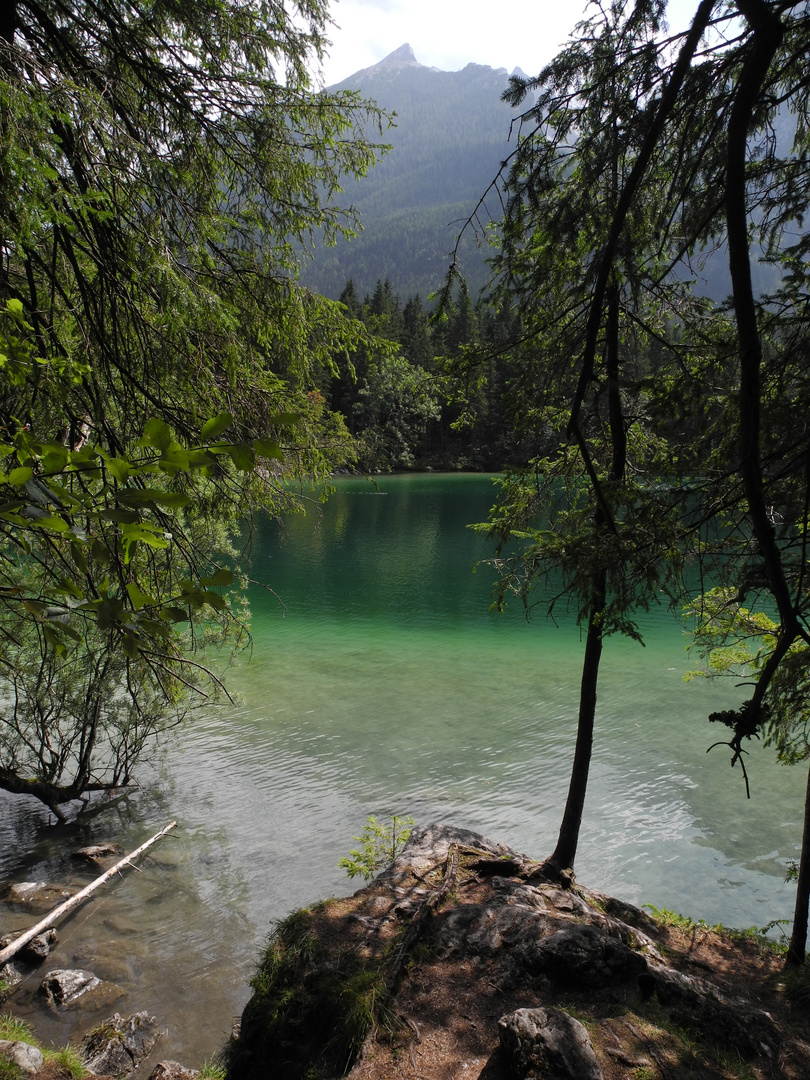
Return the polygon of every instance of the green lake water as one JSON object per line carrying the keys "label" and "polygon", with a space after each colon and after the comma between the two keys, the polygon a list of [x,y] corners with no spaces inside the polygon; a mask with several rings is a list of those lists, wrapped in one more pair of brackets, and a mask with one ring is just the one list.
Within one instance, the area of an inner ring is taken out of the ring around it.
{"label": "green lake water", "polygon": [[[475,829],[539,859],[548,854],[555,842],[574,742],[582,641],[573,620],[557,609],[555,625],[539,603],[529,621],[517,599],[503,616],[488,610],[493,571],[479,562],[491,552],[488,543],[465,526],[485,519],[494,490],[486,476],[380,477],[377,488],[361,479],[341,478],[329,503],[257,532],[253,573],[276,592],[253,591],[253,651],[230,677],[240,704],[206,711],[152,754],[138,792],[88,822],[56,829],[36,807],[6,797],[0,804],[0,880],[86,880],[66,856],[78,844],[113,839],[130,851],[169,820],[178,819],[177,836],[68,922],[51,966],[68,966],[81,945],[109,958],[127,995],[114,1006],[120,1011],[147,1008],[169,1028],[161,1054],[194,1065],[221,1045],[249,993],[247,980],[272,921],[296,906],[356,888],[336,866],[369,815],[411,814],[419,824],[442,820]],[[775,764],[771,753],[754,746],[749,761],[753,799],[746,800],[742,777],[724,749],[705,751],[721,735],[706,722],[707,713],[741,700],[734,686],[682,681],[690,662],[681,624],[663,607],[641,620],[645,644],[607,639],[600,682],[595,749],[577,867],[580,881],[638,904],[649,903],[727,925],[751,926],[791,917],[794,890],[783,881],[786,862],[798,856],[805,775]],[[47,1038],[66,1039],[98,1017],[45,1014],[33,997],[22,1006]],[[0,907],[0,928],[27,925],[26,919]]]}

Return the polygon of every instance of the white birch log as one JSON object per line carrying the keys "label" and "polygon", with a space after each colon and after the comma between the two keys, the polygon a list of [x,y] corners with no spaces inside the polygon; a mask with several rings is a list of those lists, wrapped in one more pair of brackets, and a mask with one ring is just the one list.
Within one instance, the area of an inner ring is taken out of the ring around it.
{"label": "white birch log", "polygon": [[171,830],[177,826],[174,820],[130,854],[122,859],[78,893],[52,911],[41,921],[18,937],[4,949],[0,950],[0,967],[13,957],[18,951],[39,934],[52,927],[66,915],[77,907],[97,889],[127,865],[134,865],[132,861],[167,834]]}

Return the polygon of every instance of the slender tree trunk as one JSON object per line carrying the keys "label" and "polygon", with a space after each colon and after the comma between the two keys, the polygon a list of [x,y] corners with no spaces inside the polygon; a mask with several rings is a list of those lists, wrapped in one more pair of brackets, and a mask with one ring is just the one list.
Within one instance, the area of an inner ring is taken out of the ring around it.
{"label": "slender tree trunk", "polygon": [[810,905],[810,769],[808,769],[808,778],[805,803],[802,842],[792,934],[786,959],[786,966],[796,966],[804,964],[808,926],[808,912]]}
{"label": "slender tree trunk", "polygon": [[591,761],[597,694],[597,685],[602,649],[602,626],[605,578],[603,573],[601,583],[601,597],[594,596],[589,617],[582,673],[576,745],[568,794],[556,848],[547,862],[557,870],[573,868],[577,850]]}
{"label": "slender tree trunk", "polygon": [[[597,698],[597,686],[603,643],[603,623],[607,592],[607,569],[603,567],[597,575],[591,598],[581,682],[577,735],[571,778],[557,845],[547,863],[556,870],[573,869],[578,843],[591,762]],[[605,347],[609,425],[612,451],[611,481],[623,480],[626,464],[627,445],[624,413],[621,400],[619,342],[619,291],[614,282],[608,291],[605,333]],[[606,515],[600,500],[595,513],[596,534],[610,534],[615,527],[611,516]]]}
{"label": "slender tree trunk", "polygon": [[759,723],[761,705],[772,678],[784,655],[798,636],[805,636],[798,619],[782,562],[782,557],[766,504],[761,453],[761,376],[762,348],[751,276],[746,192],[748,141],[750,122],[772,62],[782,40],[783,28],[779,19],[762,0],[738,0],[738,6],[754,30],[751,50],[740,74],[729,122],[726,181],[726,216],[731,284],[738,340],[740,381],[738,400],[740,441],[740,472],[752,527],[780,618],[780,626],[776,648],[759,677],[752,697],[754,721]]}

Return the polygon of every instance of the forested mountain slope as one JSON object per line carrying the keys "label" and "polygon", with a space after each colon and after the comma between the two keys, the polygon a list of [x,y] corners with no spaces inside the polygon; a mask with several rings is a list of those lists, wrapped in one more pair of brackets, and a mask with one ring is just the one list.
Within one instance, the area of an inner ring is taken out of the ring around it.
{"label": "forested mountain slope", "polygon": [[[514,144],[516,134],[509,139],[513,112],[500,98],[508,83],[508,71],[470,63],[462,71],[446,72],[420,64],[407,43],[372,67],[357,72],[331,90],[357,90],[397,116],[385,139],[393,148],[366,178],[346,184],[346,200],[360,208],[365,231],[356,240],[329,248],[316,247],[314,258],[304,269],[304,283],[327,296],[336,299],[349,278],[353,278],[359,294],[373,291],[376,280],[389,278],[394,290],[405,295],[427,295],[441,285],[459,226],[468,217]],[[460,262],[474,296],[487,279],[486,244],[477,245],[473,238],[466,239]]]}

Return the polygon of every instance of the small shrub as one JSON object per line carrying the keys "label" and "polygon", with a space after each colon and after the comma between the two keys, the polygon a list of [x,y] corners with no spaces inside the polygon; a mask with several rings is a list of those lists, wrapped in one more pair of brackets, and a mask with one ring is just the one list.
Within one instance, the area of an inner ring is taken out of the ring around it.
{"label": "small shrub", "polygon": [[367,880],[373,877],[392,862],[403,849],[409,838],[414,821],[412,817],[401,817],[394,814],[387,825],[379,823],[374,816],[370,816],[360,836],[354,838],[360,846],[350,851],[348,857],[340,858],[338,865],[346,870],[347,876],[351,878],[361,875]]}

